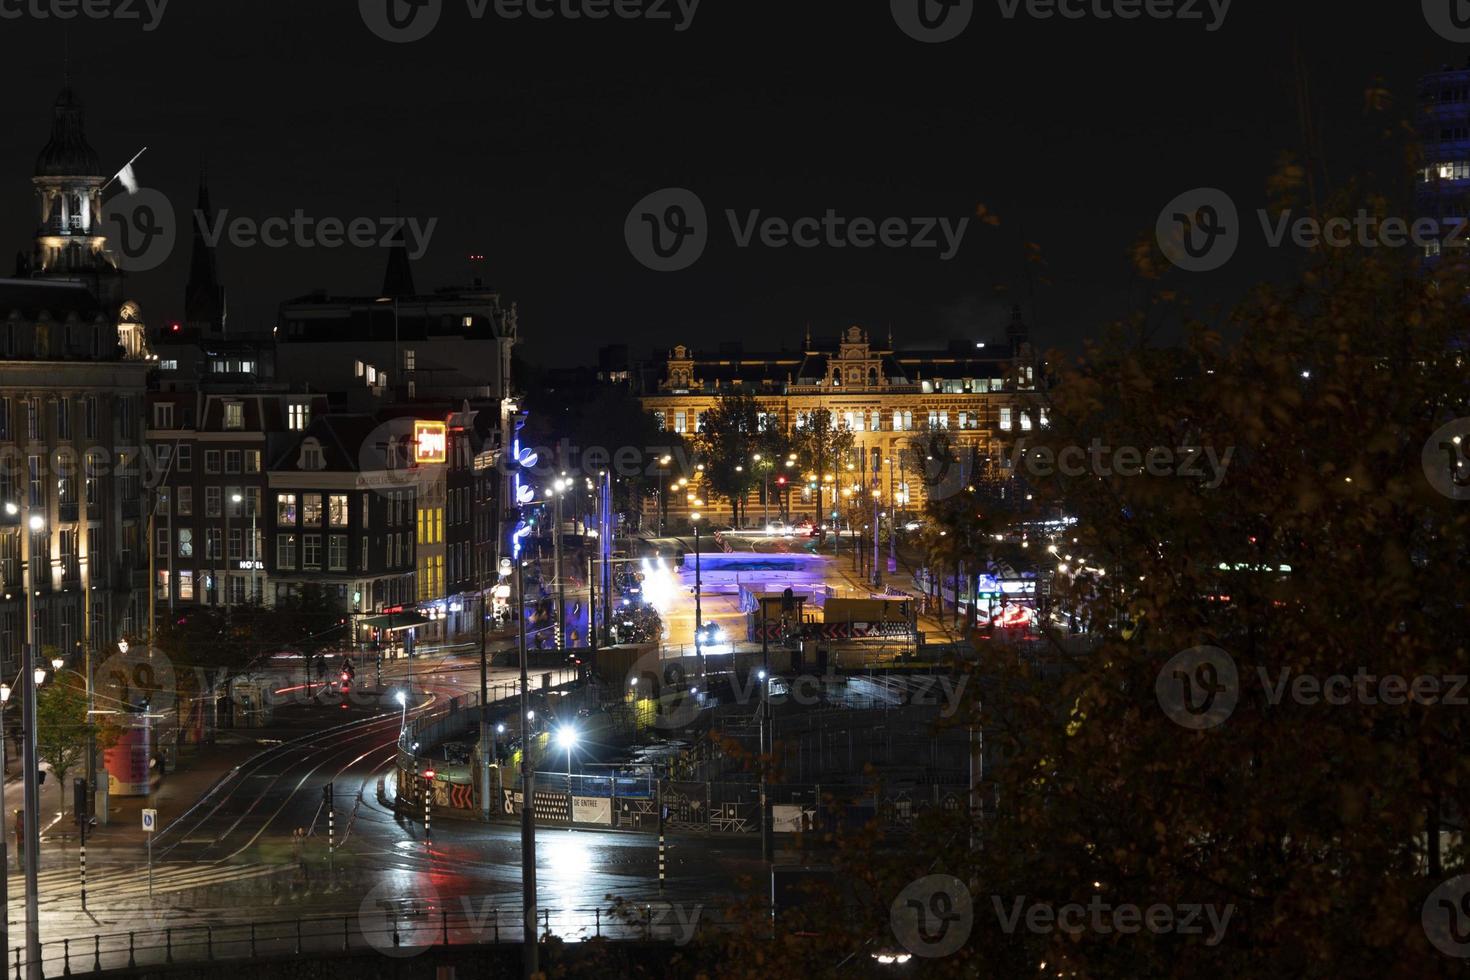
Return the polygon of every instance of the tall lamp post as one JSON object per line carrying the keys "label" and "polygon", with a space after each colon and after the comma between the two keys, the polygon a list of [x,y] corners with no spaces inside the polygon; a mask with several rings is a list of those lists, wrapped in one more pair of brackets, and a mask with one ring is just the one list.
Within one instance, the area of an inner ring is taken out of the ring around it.
{"label": "tall lamp post", "polygon": [[[6,835],[0,824],[0,952],[9,951],[9,932],[8,875],[4,869],[8,869],[8,860]],[[4,711],[12,692],[10,684],[0,683],[0,821],[6,812],[5,799],[6,750],[5,740]]]}
{"label": "tall lamp post", "polygon": [[667,507],[665,491],[665,481],[667,474],[667,468],[672,461],[672,456],[665,454],[659,461],[659,483],[657,504],[658,510],[658,536],[662,538],[667,511]]}
{"label": "tall lamp post", "polygon": [[702,589],[700,551],[700,525],[701,515],[697,512],[690,515],[695,534],[695,569],[696,573],[695,590],[696,609],[695,614],[695,645],[701,683],[705,675],[702,636],[702,616],[701,593]]}
{"label": "tall lamp post", "polygon": [[574,820],[574,810],[572,786],[572,751],[577,742],[578,736],[575,728],[568,724],[561,727],[557,733],[558,744],[566,750],[567,758],[568,794],[568,831],[572,832]]}

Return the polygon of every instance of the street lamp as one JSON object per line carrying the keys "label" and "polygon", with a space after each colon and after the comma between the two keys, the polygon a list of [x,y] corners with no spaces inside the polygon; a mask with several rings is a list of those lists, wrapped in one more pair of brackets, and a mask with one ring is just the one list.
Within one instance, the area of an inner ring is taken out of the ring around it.
{"label": "street lamp", "polygon": [[667,454],[659,459],[659,486],[657,502],[658,510],[658,536],[662,538],[667,508],[667,504],[664,489],[664,483],[668,467],[672,461],[672,456]]}
{"label": "street lamp", "polygon": [[579,739],[575,728],[570,725],[565,725],[557,731],[557,743],[566,750],[567,755],[568,793],[568,810],[569,832],[571,831],[574,820],[572,784],[572,751]]}
{"label": "street lamp", "polygon": [[[12,690],[9,684],[0,683],[0,815],[5,814],[5,789],[6,755],[4,719],[5,706],[11,696]],[[0,947],[9,950],[8,915],[8,875],[0,871]],[[0,870],[7,866],[8,858],[4,831],[0,831]],[[11,510],[15,505],[7,503],[7,510]]]}
{"label": "street lamp", "polygon": [[403,734],[406,730],[406,712],[407,696],[405,692],[401,690],[396,693],[395,698],[402,708],[402,713],[400,735],[400,741],[402,740]]}
{"label": "street lamp", "polygon": [[700,538],[700,526],[701,514],[697,512],[690,514],[695,533],[695,565],[696,575],[695,590],[696,608],[695,641],[696,654],[699,660],[700,676],[702,682],[704,675],[704,663],[701,636],[702,632],[701,577]]}

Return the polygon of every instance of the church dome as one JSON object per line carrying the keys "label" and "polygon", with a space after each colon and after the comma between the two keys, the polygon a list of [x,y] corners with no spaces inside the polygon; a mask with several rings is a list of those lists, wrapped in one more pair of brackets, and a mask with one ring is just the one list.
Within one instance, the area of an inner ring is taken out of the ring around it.
{"label": "church dome", "polygon": [[84,111],[82,103],[69,86],[62,91],[53,108],[53,125],[50,139],[37,157],[36,177],[102,177],[102,166],[99,156],[86,140],[83,129]]}

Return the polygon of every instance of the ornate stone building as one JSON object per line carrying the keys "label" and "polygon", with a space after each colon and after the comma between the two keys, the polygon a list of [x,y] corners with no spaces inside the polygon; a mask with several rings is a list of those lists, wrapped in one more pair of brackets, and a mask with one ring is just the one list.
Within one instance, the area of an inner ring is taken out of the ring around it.
{"label": "ornate stone building", "polygon": [[[942,349],[900,349],[890,338],[878,344],[864,328],[852,325],[833,343],[813,343],[809,333],[800,351],[750,354],[733,347],[706,354],[682,345],[674,347],[654,386],[642,395],[642,403],[666,430],[693,438],[699,431],[701,416],[724,395],[747,390],[759,400],[763,423],[801,430],[818,410],[830,411],[833,424],[854,433],[854,459],[838,464],[832,484],[842,485],[841,472],[866,470],[865,485],[872,483],[872,461],[876,452],[883,471],[879,479],[883,502],[910,510],[922,505],[925,481],[911,450],[916,438],[931,430],[947,430],[958,448],[971,450],[985,476],[1004,477],[1007,446],[1017,437],[1048,423],[1037,395],[1038,367],[1019,308],[1015,308],[1003,341],[957,341]],[[809,490],[810,474],[793,473],[787,480],[792,489],[791,512],[814,516],[816,502]],[[669,514],[682,515],[689,510],[688,494],[670,493]],[[717,518],[729,513],[729,506],[708,499],[701,509]]]}

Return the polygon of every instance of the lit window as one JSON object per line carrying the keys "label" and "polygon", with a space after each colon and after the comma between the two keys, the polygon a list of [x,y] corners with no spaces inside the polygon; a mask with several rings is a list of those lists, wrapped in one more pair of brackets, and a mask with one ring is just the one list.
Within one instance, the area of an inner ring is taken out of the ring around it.
{"label": "lit window", "polygon": [[295,525],[298,519],[297,498],[295,494],[277,494],[277,523]]}
{"label": "lit window", "polygon": [[288,428],[292,430],[304,430],[309,422],[309,406],[304,403],[294,403],[288,406]]}
{"label": "lit window", "polygon": [[224,408],[224,427],[228,430],[238,430],[244,428],[243,402],[226,402]]}
{"label": "lit window", "polygon": [[347,494],[333,494],[328,496],[328,514],[330,526],[335,527],[345,527],[349,524],[348,499]]}
{"label": "lit window", "polygon": [[309,526],[320,526],[322,521],[323,505],[323,496],[318,493],[303,494],[302,501],[302,516],[303,524]]}
{"label": "lit window", "polygon": [[179,588],[178,595],[181,600],[192,600],[194,597],[194,574],[192,570],[183,570],[178,573],[179,577]]}
{"label": "lit window", "polygon": [[1003,431],[1010,431],[1012,428],[1012,409],[1009,407],[1001,407],[999,410],[999,428]]}

